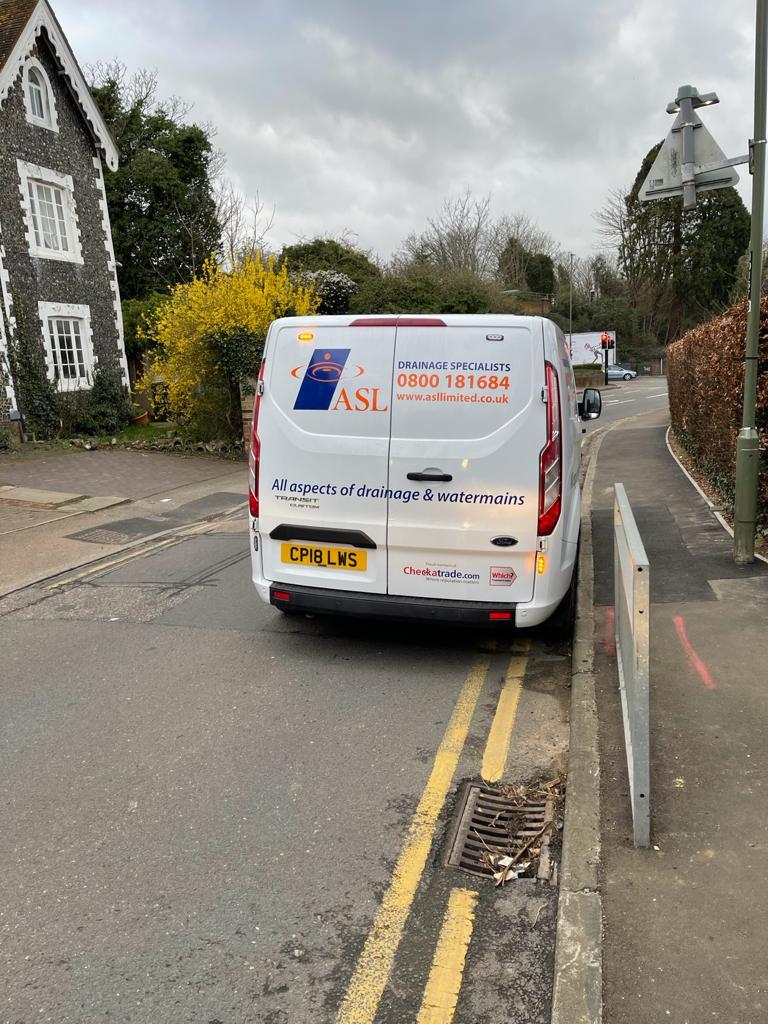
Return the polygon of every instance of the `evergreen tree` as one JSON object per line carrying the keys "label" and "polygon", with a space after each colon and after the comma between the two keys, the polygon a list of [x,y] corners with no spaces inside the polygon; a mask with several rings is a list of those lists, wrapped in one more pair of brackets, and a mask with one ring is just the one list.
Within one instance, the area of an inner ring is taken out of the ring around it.
{"label": "evergreen tree", "polygon": [[105,171],[105,183],[122,299],[144,298],[154,292],[163,292],[176,283],[190,281],[220,244],[220,233],[212,184],[217,158],[212,145],[210,129],[183,122],[187,110],[175,100],[163,105],[155,100],[155,76],[141,71],[129,79],[119,63],[95,68],[96,83],[90,88],[119,151],[119,164],[116,172]]}
{"label": "evergreen tree", "polygon": [[661,146],[660,142],[646,155],[621,211],[614,211],[616,221],[619,265],[627,281],[631,300],[639,307],[644,307],[660,342],[670,341],[686,330],[726,307],[736,280],[739,260],[748,245],[750,228],[749,214],[735,188],[726,188],[699,193],[696,208],[688,211],[683,209],[682,198],[640,202],[639,191]]}

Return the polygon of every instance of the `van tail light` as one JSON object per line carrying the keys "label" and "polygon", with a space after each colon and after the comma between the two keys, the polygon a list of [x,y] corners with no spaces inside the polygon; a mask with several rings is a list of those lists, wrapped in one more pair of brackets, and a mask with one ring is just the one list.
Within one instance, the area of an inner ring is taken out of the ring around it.
{"label": "van tail light", "polygon": [[549,536],[554,530],[560,517],[562,505],[562,427],[558,375],[552,364],[546,361],[547,425],[547,440],[540,457],[538,536]]}
{"label": "van tail light", "polygon": [[249,456],[249,508],[250,514],[254,519],[259,517],[259,479],[260,445],[258,434],[258,420],[263,388],[265,362],[262,361],[259,374],[254,403],[252,422],[251,440]]}

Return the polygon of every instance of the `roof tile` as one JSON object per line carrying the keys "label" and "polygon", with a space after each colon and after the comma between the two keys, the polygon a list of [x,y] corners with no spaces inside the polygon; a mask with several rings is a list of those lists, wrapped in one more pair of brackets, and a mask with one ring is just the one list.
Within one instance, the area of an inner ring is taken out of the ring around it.
{"label": "roof tile", "polygon": [[0,69],[5,65],[15,45],[36,8],[38,0],[0,0]]}

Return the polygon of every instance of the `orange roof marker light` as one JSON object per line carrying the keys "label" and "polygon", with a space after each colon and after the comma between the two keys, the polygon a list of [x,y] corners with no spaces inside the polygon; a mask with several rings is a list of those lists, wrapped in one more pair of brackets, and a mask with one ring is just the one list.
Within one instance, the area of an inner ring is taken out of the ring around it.
{"label": "orange roof marker light", "polygon": [[314,332],[305,331],[298,333],[297,337],[300,342],[309,342],[314,340],[315,336]]}

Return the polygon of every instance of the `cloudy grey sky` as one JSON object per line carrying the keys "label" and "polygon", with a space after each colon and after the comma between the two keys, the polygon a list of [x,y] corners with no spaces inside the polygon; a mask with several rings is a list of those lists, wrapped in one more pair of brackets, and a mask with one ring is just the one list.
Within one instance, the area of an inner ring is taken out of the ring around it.
{"label": "cloudy grey sky", "polygon": [[[130,68],[156,68],[161,95],[176,94],[194,104],[193,118],[215,124],[233,182],[277,208],[270,239],[275,246],[302,237],[353,231],[362,245],[388,257],[408,232],[419,228],[445,197],[468,187],[479,195],[491,193],[494,213],[525,212],[567,249],[585,256],[599,245],[592,216],[612,187],[630,184],[646,151],[667,132],[672,120],[664,109],[682,82],[718,92],[721,104],[704,112],[706,123],[729,157],[744,152],[751,132],[754,10],[753,0],[639,0],[631,4],[590,0],[385,0],[218,0],[102,0],[51,0],[81,64],[118,57]],[[742,168],[740,191],[748,203],[749,176]]]}

